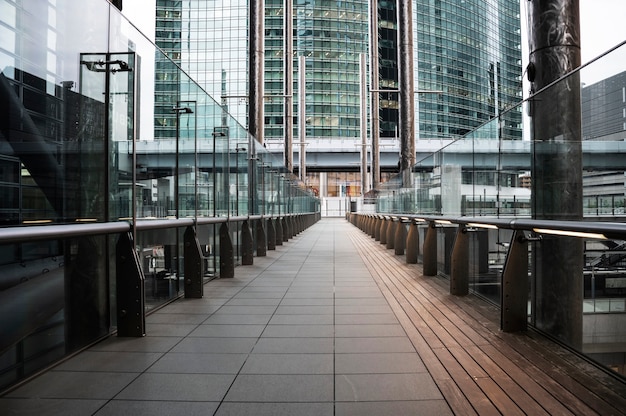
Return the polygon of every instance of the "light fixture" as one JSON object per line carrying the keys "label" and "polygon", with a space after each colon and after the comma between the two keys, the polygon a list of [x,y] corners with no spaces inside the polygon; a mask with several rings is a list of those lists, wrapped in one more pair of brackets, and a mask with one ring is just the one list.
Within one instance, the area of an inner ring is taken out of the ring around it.
{"label": "light fixture", "polygon": [[539,234],[547,234],[565,236],[575,237],[582,238],[599,239],[604,240],[608,239],[604,234],[598,233],[580,232],[576,231],[558,230],[549,229],[533,228],[533,231]]}
{"label": "light fixture", "polygon": [[448,220],[435,220],[434,222],[438,224],[445,225],[452,225],[452,222]]}
{"label": "light fixture", "polygon": [[467,226],[470,227],[478,228],[493,229],[498,229],[498,227],[494,225],[490,224],[476,223],[468,223]]}

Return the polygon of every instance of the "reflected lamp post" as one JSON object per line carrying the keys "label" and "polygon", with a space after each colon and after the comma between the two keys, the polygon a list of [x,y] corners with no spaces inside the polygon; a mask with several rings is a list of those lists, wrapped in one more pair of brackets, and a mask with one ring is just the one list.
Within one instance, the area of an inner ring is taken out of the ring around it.
{"label": "reflected lamp post", "polygon": [[192,114],[193,110],[189,107],[183,106],[176,106],[171,109],[176,115],[176,127],[175,150],[175,167],[174,190],[175,204],[176,218],[179,218],[179,176],[180,172],[179,159],[180,145],[179,147],[180,133],[180,114]]}
{"label": "reflected lamp post", "polygon": [[229,127],[214,127],[214,131],[212,132],[213,140],[212,164],[213,174],[213,217],[217,217],[217,178],[216,155],[217,151],[216,146],[216,137],[225,137],[227,136],[226,132]]}
{"label": "reflected lamp post", "polygon": [[242,152],[246,152],[248,148],[242,147],[237,147],[234,149],[236,153],[236,168],[235,177],[236,181],[235,186],[236,193],[235,198],[236,206],[235,215],[239,216],[239,153]]}

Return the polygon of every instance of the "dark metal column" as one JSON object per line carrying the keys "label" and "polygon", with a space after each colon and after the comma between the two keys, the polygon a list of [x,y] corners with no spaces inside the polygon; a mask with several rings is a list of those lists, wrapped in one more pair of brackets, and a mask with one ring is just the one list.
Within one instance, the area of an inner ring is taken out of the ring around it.
{"label": "dark metal column", "polygon": [[132,233],[122,233],[116,245],[116,282],[117,304],[117,318],[118,336],[123,337],[140,337],[145,336],[145,279],[140,264],[139,257],[134,244]]}
{"label": "dark metal column", "polygon": [[400,126],[400,143],[401,147],[400,164],[400,169],[403,181],[402,187],[412,187],[412,179],[411,170],[415,162],[414,114],[414,81],[413,74],[414,70],[413,47],[413,1],[397,1],[398,10],[399,42],[399,66],[400,70],[399,77],[400,118],[399,122]]}
{"label": "dark metal column", "polygon": [[[578,220],[582,218],[582,172],[580,75],[574,75],[534,97],[531,109],[533,151],[532,174],[532,197],[533,217],[537,219],[551,219]],[[535,283],[534,312],[535,325],[574,347],[581,347],[582,342],[583,254],[583,243],[581,239],[549,237],[544,239],[538,246],[534,266]],[[580,39],[579,0],[534,0],[529,3],[530,45],[530,61],[528,72],[533,92],[538,91],[565,74],[580,66]]]}
{"label": "dark metal column", "polygon": [[425,230],[425,234],[423,248],[423,272],[424,276],[437,276],[437,228],[433,222],[429,222],[427,229]]}
{"label": "dark metal column", "polygon": [[224,223],[220,226],[219,235],[219,241],[220,245],[219,250],[220,278],[234,278],[234,251],[228,225]]}
{"label": "dark metal column", "polygon": [[184,234],[184,265],[185,283],[184,288],[185,294],[185,298],[203,298],[203,264],[204,264],[202,252],[194,227],[188,226]]}
{"label": "dark metal column", "polygon": [[451,258],[450,289],[450,294],[457,296],[466,296],[469,292],[469,234],[467,228],[461,225],[457,230]]}
{"label": "dark metal column", "polygon": [[248,129],[251,135],[260,143],[264,143],[264,16],[265,0],[250,0],[249,41],[249,98]]}
{"label": "dark metal column", "polygon": [[254,259],[254,248],[252,234],[248,221],[244,221],[242,225],[241,234],[242,241],[241,245],[242,255],[242,265],[253,265]]}

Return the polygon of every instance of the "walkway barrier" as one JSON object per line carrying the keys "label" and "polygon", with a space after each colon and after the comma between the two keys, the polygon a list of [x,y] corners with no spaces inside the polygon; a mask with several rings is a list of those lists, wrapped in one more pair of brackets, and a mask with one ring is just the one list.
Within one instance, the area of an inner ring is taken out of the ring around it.
{"label": "walkway barrier", "polygon": [[[427,216],[397,214],[350,213],[346,216],[350,222],[383,243],[397,255],[405,255],[407,263],[422,262],[423,277],[440,275],[449,278],[450,295],[463,296],[473,293],[488,299],[500,308],[500,329],[505,332],[527,331],[529,325],[624,375],[624,362],[614,362],[609,353],[622,351],[621,346],[626,338],[626,283],[623,277],[626,270],[626,252],[623,248],[626,237],[626,223],[607,222],[539,220],[511,218]],[[572,286],[580,287],[576,298],[552,288],[554,276],[548,274],[538,278],[535,271],[561,267],[545,249],[556,245],[576,244],[584,241],[584,263],[579,276],[569,276]]]}
{"label": "walkway barrier", "polygon": [[[309,227],[321,218],[318,212],[276,216],[266,215],[178,219],[139,220],[134,224],[126,221],[112,222],[0,228],[0,242],[6,250],[31,250],[37,250],[38,259],[46,249],[55,256],[37,262],[44,268],[39,276],[26,277],[30,263],[0,278],[0,327],[2,332],[0,351],[11,354],[15,350],[17,363],[9,364],[13,368],[26,365],[27,357],[18,358],[25,348],[19,344],[30,337],[45,341],[48,355],[54,361],[114,333],[121,337],[141,337],[146,335],[146,314],[180,297],[203,298],[204,284],[211,279],[235,277],[235,264],[252,265],[255,256],[265,256],[268,249],[274,249],[283,236],[265,229],[282,221],[293,225],[291,237]],[[9,275],[14,276],[19,282],[10,282]],[[2,374],[11,369],[2,367]],[[15,371],[17,381],[21,372]]]}

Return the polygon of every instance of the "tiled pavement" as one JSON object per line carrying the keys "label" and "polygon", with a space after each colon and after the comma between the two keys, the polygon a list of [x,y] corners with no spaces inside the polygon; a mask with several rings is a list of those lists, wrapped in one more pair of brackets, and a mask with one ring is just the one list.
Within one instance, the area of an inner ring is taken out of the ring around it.
{"label": "tiled pavement", "polygon": [[450,409],[356,250],[348,234],[354,227],[343,219],[325,219],[262,258],[255,258],[254,266],[239,266],[232,280],[215,280],[206,285],[204,299],[177,301],[147,317],[147,337],[138,339],[112,337],[62,364],[0,399],[0,414],[65,415],[256,415],[451,415]]}

